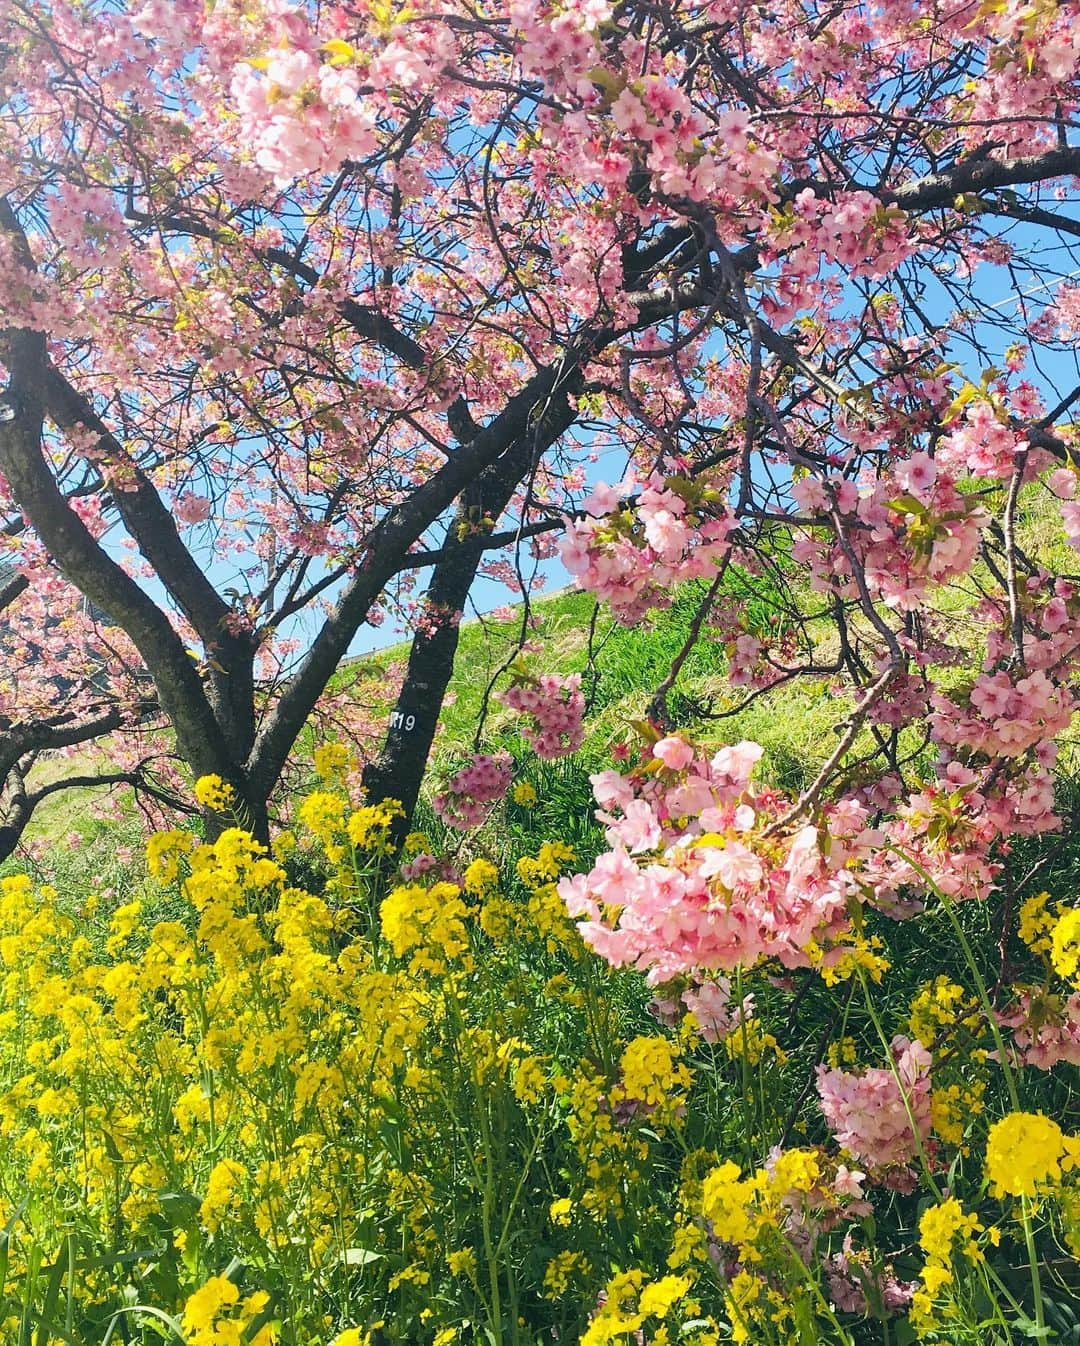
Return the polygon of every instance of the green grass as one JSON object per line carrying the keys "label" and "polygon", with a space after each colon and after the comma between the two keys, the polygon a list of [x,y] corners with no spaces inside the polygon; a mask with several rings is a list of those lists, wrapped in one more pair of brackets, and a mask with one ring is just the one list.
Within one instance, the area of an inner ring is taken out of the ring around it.
{"label": "green grass", "polygon": [[[581,674],[589,708],[587,740],[581,756],[590,763],[605,757],[613,743],[627,737],[631,720],[643,717],[685,642],[705,587],[692,583],[678,592],[670,609],[635,627],[622,626],[600,611],[588,594],[570,589],[533,602],[523,648],[530,669],[538,673]],[[672,727],[695,733],[707,742],[728,742],[734,737],[755,736],[767,746],[791,745],[780,767],[784,775],[818,756],[824,730],[837,709],[825,683],[818,680],[794,689],[781,689],[736,715],[726,713],[742,699],[726,685],[727,654],[717,634],[706,625],[686,660],[667,702]],[[435,761],[469,752],[489,687],[505,687],[507,679],[498,677],[522,644],[522,620],[518,614],[511,622],[483,618],[463,623],[453,678],[438,722]],[[390,667],[405,662],[409,645],[402,644],[347,662],[337,674],[367,696]],[[744,599],[743,620],[748,631],[763,630],[773,611],[767,597],[745,577],[735,573],[730,579],[737,598]],[[492,743],[513,739],[513,715],[489,698],[483,733]]]}
{"label": "green grass", "polygon": [[[484,707],[480,746],[509,749],[516,760],[516,777],[533,783],[540,801],[531,814],[509,805],[497,848],[518,847],[542,836],[565,836],[586,854],[599,842],[588,775],[611,764],[612,749],[623,742],[635,747],[634,721],[644,717],[688,637],[706,586],[690,583],[675,594],[671,608],[629,628],[618,623],[587,594],[571,587],[532,601],[526,630],[521,607],[509,621],[484,616],[463,623],[453,677],[441,713],[428,772],[434,786],[472,751]],[[765,748],[759,778],[797,795],[837,745],[837,728],[851,704],[850,694],[824,676],[798,678],[744,704],[746,692],[726,683],[727,653],[718,632],[706,622],[667,698],[668,728],[685,732],[709,748],[748,738]],[[588,708],[586,744],[571,761],[538,762],[517,729],[517,718],[489,694],[506,686],[505,669],[521,648],[534,673],[582,674]],[[99,822],[89,811],[93,791],[55,794],[39,812],[27,834],[49,843],[50,863],[65,868],[67,834],[80,832],[89,858],[102,831],[106,853],[113,825]],[[409,644],[404,641],[345,662],[335,676],[335,688],[348,687],[376,724],[389,715],[394,681],[408,660]],[[1024,547],[1066,573],[1075,562],[1045,492],[1031,487],[1022,493],[1019,529]],[[767,581],[733,568],[726,578],[725,597],[740,605],[742,627],[751,633],[767,631],[781,612]],[[937,591],[936,601],[949,622],[948,636],[963,648],[977,649],[972,611],[984,573],[979,566],[964,582]],[[976,669],[965,663],[932,671],[944,688],[970,680]],[[299,744],[297,781],[303,781],[317,731],[311,727]],[[821,600],[795,574],[790,580],[797,601],[810,612]],[[416,824],[441,836],[441,828],[422,801]],[[847,757],[850,764],[875,746],[865,730]],[[819,657],[830,648],[828,622],[815,629]],[[1070,773],[1076,768],[1076,748],[1066,741],[1061,761]],[[90,858],[82,868],[97,875],[103,865]],[[59,767],[46,763],[46,769],[76,770],[78,762]]]}

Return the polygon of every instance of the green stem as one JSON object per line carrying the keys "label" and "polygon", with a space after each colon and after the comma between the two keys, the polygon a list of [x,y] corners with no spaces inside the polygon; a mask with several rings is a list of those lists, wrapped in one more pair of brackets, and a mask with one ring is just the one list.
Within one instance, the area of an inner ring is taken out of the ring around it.
{"label": "green stem", "polygon": [[919,862],[899,848],[887,843],[887,847],[923,878],[929,889],[937,895],[952,925],[975,983],[982,1007],[994,1040],[1013,1111],[1020,1111],[1019,1099],[1015,1078],[984,980],[980,972],[969,942],[956,914],[955,907],[951,900],[938,886],[927,871]]}
{"label": "green stem", "polygon": [[[970,945],[951,900],[934,882],[923,866],[897,847],[888,847],[921,875],[928,886],[938,897],[952,925],[975,983],[983,1010],[994,1039],[1013,1112],[1021,1112],[1015,1073],[1012,1068],[983,977],[980,972]],[[1022,1197],[1022,1219],[1036,1315],[1036,1324],[1039,1329],[1045,1328],[1044,1309],[1038,1261],[1026,1197]]]}
{"label": "green stem", "polygon": [[739,1054],[740,1072],[740,1100],[743,1117],[745,1152],[748,1165],[754,1167],[753,1131],[750,1110],[749,1067],[748,1056],[748,1030],[746,1018],[741,1011],[744,999],[742,985],[742,967],[741,963],[736,966],[736,995],[740,1006],[740,1024],[741,1050]]}
{"label": "green stem", "polygon": [[1027,1196],[1021,1196],[1022,1221],[1031,1276],[1037,1328],[1041,1336],[1042,1332],[1045,1327],[1045,1318],[1041,1282],[1037,1252],[1035,1245],[1029,1206]]}

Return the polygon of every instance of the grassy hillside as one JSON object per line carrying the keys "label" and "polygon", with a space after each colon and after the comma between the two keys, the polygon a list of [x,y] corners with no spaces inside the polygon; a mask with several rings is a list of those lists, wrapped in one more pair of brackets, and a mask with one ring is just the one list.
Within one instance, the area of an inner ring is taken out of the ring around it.
{"label": "grassy hillside", "polygon": [[[572,762],[545,764],[533,760],[516,729],[514,716],[493,699],[488,701],[481,738],[484,747],[508,747],[519,761],[521,774],[536,785],[552,822],[561,808],[563,825],[577,826],[580,813],[591,814],[587,774],[609,764],[612,746],[634,735],[629,722],[642,717],[686,640],[704,588],[691,583],[678,592],[671,609],[631,628],[618,624],[585,593],[569,588],[532,602],[522,650],[533,672],[581,673],[589,710],[585,748]],[[739,709],[745,695],[726,683],[727,655],[719,638],[706,624],[666,701],[672,724],[710,745],[752,738],[767,750],[760,771],[782,789],[797,792],[831,751],[847,699],[827,678],[795,679]],[[455,670],[442,712],[430,766],[434,782],[471,751],[488,690],[506,686],[505,669],[522,644],[522,608],[509,621],[484,616],[463,623]],[[100,834],[107,849],[114,824],[98,821],[89,810],[100,791],[57,792],[39,810],[27,835],[61,848],[78,833],[90,845]],[[391,710],[392,672],[404,666],[410,647],[404,641],[345,662],[336,675],[337,685],[352,688],[377,728]],[[1063,541],[1058,515],[1045,494],[1031,488],[1023,493],[1019,530],[1025,550],[1061,573],[1068,573],[1076,558]],[[960,648],[978,649],[981,638],[970,616],[983,576],[977,567],[969,581],[938,592],[937,602],[949,625],[948,638]],[[774,613],[766,582],[732,568],[725,583],[741,604],[744,624],[749,632],[764,631]],[[973,675],[971,664],[933,670],[938,685],[948,687]],[[41,778],[87,768],[77,757],[41,764]],[[1061,764],[1073,770],[1076,750],[1064,743]],[[302,763],[316,744],[313,729],[298,752]],[[873,745],[866,733],[854,745],[852,760]],[[820,654],[828,657],[830,635],[819,629]],[[134,821],[130,794],[126,791],[121,811]],[[806,588],[806,606],[811,611],[820,600]]]}
{"label": "grassy hillside", "polygon": [[[680,592],[670,610],[656,615],[651,623],[626,628],[596,609],[590,595],[569,589],[534,602],[523,651],[534,672],[581,673],[588,706],[588,736],[580,757],[586,764],[606,759],[612,744],[627,737],[629,720],[642,717],[687,637],[702,591],[698,585],[688,585]],[[796,785],[825,745],[822,737],[837,711],[825,680],[813,680],[761,697],[743,712],[731,713],[741,699],[726,683],[727,656],[721,642],[706,627],[684,664],[667,704],[673,722],[710,742],[751,736],[768,748],[778,780]],[[470,750],[487,689],[518,649],[522,625],[520,615],[511,621],[474,620],[464,624],[454,673],[440,719],[434,756],[435,766]],[[408,646],[401,644],[351,662],[340,674],[369,688],[381,669],[407,658]],[[484,724],[484,741],[515,746],[514,716],[492,700]],[[746,622],[750,631],[764,625],[771,613],[767,603],[746,584]]]}

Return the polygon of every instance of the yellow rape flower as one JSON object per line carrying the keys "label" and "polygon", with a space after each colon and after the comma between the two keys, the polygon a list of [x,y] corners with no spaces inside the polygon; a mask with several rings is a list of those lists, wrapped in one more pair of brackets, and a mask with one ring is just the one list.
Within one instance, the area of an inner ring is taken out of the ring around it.
{"label": "yellow rape flower", "polygon": [[333,783],[339,782],[351,765],[351,755],[345,745],[335,742],[326,742],[315,748],[313,755],[314,772],[320,779]]}
{"label": "yellow rape flower", "polygon": [[513,1091],[519,1101],[526,1104],[535,1104],[542,1098],[546,1087],[546,1077],[539,1058],[530,1055],[523,1058],[517,1064],[513,1078]]}
{"label": "yellow rape flower", "polygon": [[1054,926],[1051,941],[1051,961],[1056,972],[1062,977],[1069,980],[1076,979],[1080,966],[1080,908],[1073,908],[1065,911]]}
{"label": "yellow rape flower", "polygon": [[543,1275],[544,1297],[555,1301],[563,1296],[577,1277],[587,1275],[591,1269],[589,1262],[582,1252],[565,1250],[559,1253],[548,1261]]}
{"label": "yellow rape flower", "polygon": [[774,1036],[763,1031],[758,1020],[753,1017],[744,1021],[724,1038],[724,1047],[729,1057],[733,1060],[744,1058],[750,1066],[759,1064],[767,1052],[772,1052],[780,1065],[784,1064],[787,1058]]}
{"label": "yellow rape flower", "polygon": [[704,1180],[701,1205],[703,1215],[709,1222],[716,1238],[742,1248],[752,1243],[762,1224],[756,1208],[756,1200],[763,1187],[762,1174],[756,1174],[748,1179],[743,1179],[738,1165],[729,1160],[714,1169]]}
{"label": "yellow rape flower", "polygon": [[110,921],[110,934],[106,944],[107,952],[111,955],[119,954],[130,937],[138,928],[142,905],[140,901],[136,900],[115,908]]}
{"label": "yellow rape flower", "polygon": [[617,1273],[607,1284],[604,1302],[581,1339],[580,1346],[604,1346],[640,1329],[645,1317],[636,1309],[637,1296],[645,1280],[645,1273],[638,1270]]}
{"label": "yellow rape flower", "polygon": [[354,848],[378,854],[388,853],[392,848],[391,830],[395,819],[404,816],[404,809],[397,800],[387,799],[376,805],[365,806],[351,813],[347,823],[347,833]]}
{"label": "yellow rape flower", "polygon": [[344,830],[346,801],[342,795],[325,791],[313,791],[300,804],[297,810],[297,820],[325,845],[332,842],[336,834]]}
{"label": "yellow rape flower", "polygon": [[620,1061],[621,1085],[617,1091],[621,1097],[643,1103],[650,1107],[678,1104],[691,1081],[690,1071],[682,1064],[677,1062],[675,1049],[667,1039],[656,1036],[640,1036],[633,1039],[624,1050]]}
{"label": "yellow rape flower", "polygon": [[495,865],[483,858],[478,858],[468,865],[463,876],[463,882],[465,891],[473,896],[479,897],[495,891],[499,885],[499,872]]}
{"label": "yellow rape flower", "polygon": [[182,1133],[189,1134],[198,1123],[209,1121],[211,1114],[210,1101],[200,1083],[194,1083],[179,1096],[173,1108],[173,1114]]}
{"label": "yellow rape flower", "polygon": [[560,842],[549,842],[543,844],[535,857],[525,856],[518,860],[516,867],[519,878],[527,887],[535,888],[551,882],[559,876],[565,866],[572,864],[575,859],[575,852],[571,846]]}
{"label": "yellow rape flower", "polygon": [[206,1194],[200,1208],[200,1219],[205,1228],[212,1233],[216,1232],[226,1214],[238,1206],[241,1184],[246,1182],[248,1175],[243,1165],[233,1159],[221,1159],[212,1169],[207,1182]]}
{"label": "yellow rape flower", "polygon": [[978,1078],[956,1083],[936,1086],[932,1092],[931,1107],[932,1123],[935,1133],[947,1143],[957,1146],[962,1145],[966,1128],[972,1117],[981,1112],[983,1108],[982,1098],[986,1087],[985,1079]]}
{"label": "yellow rape flower", "polygon": [[470,911],[460,899],[460,890],[453,884],[442,882],[428,888],[418,884],[400,886],[391,892],[379,907],[382,933],[398,958],[413,952],[412,969],[436,972],[444,970],[446,961],[457,957],[469,947],[464,919]]}
{"label": "yellow rape flower", "polygon": [[911,1324],[921,1335],[938,1327],[941,1310],[935,1310],[935,1303],[955,1279],[955,1257],[960,1254],[972,1263],[983,1258],[975,1237],[984,1230],[974,1214],[965,1213],[958,1199],[950,1197],[924,1211],[919,1221],[919,1242],[927,1257],[920,1273],[920,1284],[913,1297],[910,1313]]}
{"label": "yellow rape flower", "polygon": [[1033,953],[1044,954],[1048,951],[1050,942],[1048,937],[1054,925],[1054,917],[1048,909],[1050,894],[1044,891],[1025,900],[1020,907],[1018,930],[1019,937]]}
{"label": "yellow rape flower", "polygon": [[884,946],[877,936],[868,937],[854,932],[849,932],[838,937],[827,951],[815,940],[811,940],[805,948],[812,964],[819,972],[826,986],[832,987],[851,979],[862,969],[875,984],[879,984],[890,964],[878,951]]}
{"label": "yellow rape flower", "polygon": [[430,1272],[418,1264],[410,1264],[392,1276],[387,1287],[392,1292],[404,1284],[414,1284],[420,1286],[426,1285],[430,1280]]}
{"label": "yellow rape flower", "polygon": [[192,1342],[192,1346],[214,1346],[214,1331],[216,1320],[221,1313],[237,1303],[239,1299],[239,1290],[236,1284],[222,1274],[211,1278],[198,1290],[188,1298],[183,1313],[183,1325]]}
{"label": "yellow rape flower", "polygon": [[947,1271],[952,1268],[954,1255],[958,1250],[972,1260],[980,1256],[974,1236],[983,1229],[976,1216],[965,1212],[957,1199],[950,1197],[924,1211],[919,1222],[919,1242],[931,1262],[938,1264]]}
{"label": "yellow rape flower", "polygon": [[174,829],[153,834],[146,843],[146,855],[148,871],[152,877],[166,884],[173,882],[178,877],[180,857],[190,854],[195,844],[195,838],[191,833]]}
{"label": "yellow rape flower", "polygon": [[193,791],[196,801],[202,806],[215,812],[223,812],[232,808],[236,801],[235,790],[217,774],[206,774],[196,780]]}
{"label": "yellow rape flower", "polygon": [[821,1173],[818,1155],[814,1150],[796,1148],[783,1151],[776,1159],[771,1168],[771,1182],[776,1191],[782,1194],[794,1192],[809,1193],[817,1186]]}
{"label": "yellow rape flower", "polygon": [[573,1203],[569,1197],[562,1197],[552,1202],[549,1207],[549,1217],[552,1224],[558,1226],[568,1226],[571,1222]]}
{"label": "yellow rape flower", "polygon": [[734,1276],[727,1288],[726,1303],[731,1322],[731,1340],[737,1344],[751,1341],[749,1328],[756,1315],[756,1308],[765,1287],[760,1279],[744,1269]]}
{"label": "yellow rape flower", "polygon": [[447,1265],[452,1275],[463,1275],[470,1278],[475,1276],[477,1268],[476,1254],[472,1248],[465,1248],[453,1251],[447,1255]]}
{"label": "yellow rape flower", "polygon": [[928,1049],[932,1049],[939,1038],[957,1027],[972,1030],[979,1022],[976,1003],[963,988],[944,975],[940,975],[932,982],[926,983],[912,1000],[909,1024],[911,1033]]}
{"label": "yellow rape flower", "polygon": [[1066,1141],[1060,1126],[1045,1115],[1015,1112],[997,1121],[990,1129],[987,1141],[985,1171],[994,1195],[1035,1196],[1039,1190],[1060,1180],[1062,1159],[1066,1152]]}
{"label": "yellow rape flower", "polygon": [[844,1036],[830,1043],[827,1052],[827,1063],[834,1068],[845,1065],[854,1065],[858,1058],[858,1049],[855,1040],[849,1036]]}
{"label": "yellow rape flower", "polygon": [[566,906],[553,884],[538,887],[530,896],[527,905],[527,931],[543,940],[549,953],[555,954],[561,949],[567,948],[576,953],[583,950],[584,946],[574,923],[569,917]]}
{"label": "yellow rape flower", "polygon": [[639,1297],[638,1307],[640,1313],[646,1316],[665,1317],[675,1303],[687,1293],[691,1285],[690,1277],[669,1275],[644,1287]]}

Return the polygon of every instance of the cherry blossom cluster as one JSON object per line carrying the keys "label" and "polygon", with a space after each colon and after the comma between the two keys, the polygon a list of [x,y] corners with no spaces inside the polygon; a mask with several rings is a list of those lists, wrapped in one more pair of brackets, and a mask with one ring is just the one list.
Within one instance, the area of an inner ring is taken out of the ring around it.
{"label": "cherry blossom cluster", "polygon": [[1052,301],[1032,326],[1036,332],[1065,341],[1073,340],[1080,332],[1080,285],[1073,282],[1065,282],[1058,287]]}
{"label": "cherry blossom cluster", "polygon": [[880,825],[888,846],[869,860],[862,874],[875,906],[900,919],[921,910],[925,893],[931,884],[955,902],[989,897],[1001,866],[991,853],[995,844],[1014,836],[1034,834],[1059,827],[1060,819],[1054,811],[1053,782],[1047,770],[1036,761],[1022,760],[1003,770],[999,761],[972,768],[955,759],[938,762],[934,778],[905,795],[898,782],[884,776],[872,789],[858,792],[862,799],[891,814]]}
{"label": "cherry blossom cluster", "polygon": [[[559,889],[586,942],[612,965],[637,967],[660,992],[656,1011],[671,1014],[677,1002],[716,1021],[720,1034],[729,1026],[725,982],[709,985],[710,974],[774,958],[787,967],[832,965],[843,957],[852,911],[866,901],[898,919],[920,912],[931,885],[956,902],[988,897],[1000,868],[990,849],[1001,839],[1056,827],[1051,779],[1038,763],[1025,763],[1013,771],[976,770],[953,760],[940,765],[935,779],[905,795],[897,784],[880,783],[884,799],[865,789],[818,806],[815,822],[801,821],[791,802],[775,790],[754,788],[749,777],[763,749],[749,742],[723,748],[707,760],[682,736],[670,735],[651,743],[639,763],[622,774],[608,769],[590,778],[610,849],[599,856],[590,872],[562,879]],[[685,993],[670,986],[689,981],[693,989]]]}
{"label": "cherry blossom cluster", "polygon": [[823,1114],[839,1145],[863,1162],[878,1169],[907,1165],[929,1140],[931,1125],[930,1053],[919,1042],[898,1036],[891,1043],[892,1068],[870,1068],[858,1074],[818,1065],[815,1081]]}
{"label": "cherry blossom cluster", "polygon": [[[976,398],[966,409],[963,423],[940,440],[935,451],[934,463],[958,476],[969,474],[984,479],[1009,480],[1016,470],[1018,454],[1022,449],[1029,452],[1026,441],[1009,427],[1006,417],[987,398]],[[1033,471],[1047,464],[1046,455],[1039,453],[1031,463],[1029,454],[1028,470]]]}
{"label": "cherry blossom cluster", "polygon": [[283,45],[272,48],[266,57],[237,65],[230,90],[254,150],[254,161],[283,185],[298,175],[331,170],[344,158],[364,158],[378,145],[374,111],[359,95],[361,81],[356,70],[331,64],[303,47]]}
{"label": "cherry blossom cluster", "polygon": [[708,506],[701,493],[688,489],[688,483],[653,475],[641,486],[632,475],[615,487],[599,483],[584,502],[585,517],[570,521],[560,545],[561,560],[580,585],[608,603],[617,619],[629,625],[638,622],[648,610],[669,605],[672,586],[687,580],[709,576],[729,550],[735,520],[726,510]]}
{"label": "cherry blossom cluster", "polygon": [[935,737],[940,743],[971,748],[988,755],[1014,759],[1045,740],[1050,740],[1068,727],[1075,707],[1075,695],[1067,688],[1055,683],[1041,668],[1020,677],[1001,669],[992,674],[982,674],[976,680],[969,694],[966,712],[956,698],[937,692],[932,697],[934,712],[931,721]]}
{"label": "cherry blossom cluster", "polygon": [[[612,184],[622,190],[633,157],[643,159],[660,192],[671,197],[733,204],[774,199],[778,153],[755,134],[745,110],[728,107],[707,123],[680,85],[674,70],[650,60],[648,46],[631,36],[621,42],[613,65],[603,64],[597,30],[612,11],[606,0],[590,0],[586,3],[552,7],[542,4],[518,3],[511,6],[522,67],[569,104],[579,103],[591,117],[592,145],[574,145],[582,158],[602,160],[590,166],[594,176],[600,179],[622,171]],[[581,119],[572,112],[555,112],[544,117],[545,128],[563,151],[578,139]],[[703,147],[703,134],[711,125],[721,131]]]}
{"label": "cherry blossom cluster", "polygon": [[713,1044],[722,1041],[754,1017],[755,1003],[753,994],[744,995],[741,999],[733,999],[731,979],[722,974],[690,985],[680,993],[677,988],[667,988],[653,996],[647,1008],[661,1022],[670,1026],[676,1024],[684,1011],[692,1015],[698,1032],[704,1041]]}
{"label": "cherry blossom cluster", "polygon": [[768,830],[782,817],[786,802],[773,791],[755,791],[749,776],[763,749],[745,741],[702,761],[687,740],[673,735],[654,743],[652,760],[624,776],[608,769],[591,778],[610,848],[589,872],[561,880],[560,891],[586,942],[612,965],[637,967],[657,986],[702,971],[728,970],[772,956],[787,966],[808,965],[807,947],[829,945],[847,926],[847,905],[859,895],[852,871],[856,862],[869,856],[878,838],[863,807],[849,800],[832,812],[828,856],[822,852],[818,829],[810,824],[789,830],[783,839]]}
{"label": "cherry blossom cluster", "polygon": [[497,697],[503,704],[529,718],[532,723],[523,730],[525,737],[540,757],[550,760],[570,755],[579,749],[584,739],[583,719],[586,702],[580,688],[581,678],[578,673],[564,677],[552,674],[544,674],[534,677],[527,674],[519,674],[512,685]]}
{"label": "cherry blossom cluster", "polygon": [[1052,994],[1049,990],[1020,988],[1016,1001],[1007,1011],[997,1014],[1000,1025],[1011,1030],[1013,1046],[1018,1062],[1048,1071],[1061,1062],[1080,1067],[1080,991],[1064,997]]}
{"label": "cherry blossom cluster", "polygon": [[851,1233],[845,1235],[841,1251],[830,1255],[823,1264],[831,1299],[840,1311],[850,1313],[866,1313],[871,1298],[876,1297],[882,1308],[891,1314],[907,1309],[918,1286],[918,1281],[905,1281],[898,1278],[893,1267],[876,1268],[868,1254],[854,1249]]}
{"label": "cherry blossom cluster", "polygon": [[849,478],[806,476],[793,483],[791,494],[804,513],[830,517],[843,534],[824,538],[809,530],[794,545],[792,558],[810,567],[814,587],[848,598],[859,598],[859,577],[863,577],[872,596],[901,611],[912,611],[926,603],[930,589],[968,572],[979,549],[980,532],[990,524],[990,515],[978,501],[958,491],[954,477],[940,469],[936,460],[921,452],[863,488]]}
{"label": "cherry blossom cluster", "polygon": [[451,777],[445,790],[435,795],[432,802],[435,812],[448,825],[461,830],[466,830],[479,826],[487,817],[492,804],[505,797],[512,779],[512,763],[508,753],[478,754]]}
{"label": "cherry blossom cluster", "polygon": [[820,198],[808,187],[797,193],[788,214],[778,212],[772,234],[773,245],[801,250],[810,268],[815,271],[822,256],[843,265],[852,275],[881,276],[893,270],[915,249],[905,212],[896,206],[886,207],[868,191],[840,192],[834,202]]}
{"label": "cherry blossom cluster", "polygon": [[[1049,473],[1046,482],[1047,487],[1058,503],[1064,533],[1069,546],[1080,551],[1080,500],[1076,499],[1078,479],[1072,467],[1057,469]],[[1060,592],[1071,594],[1071,586]]]}

